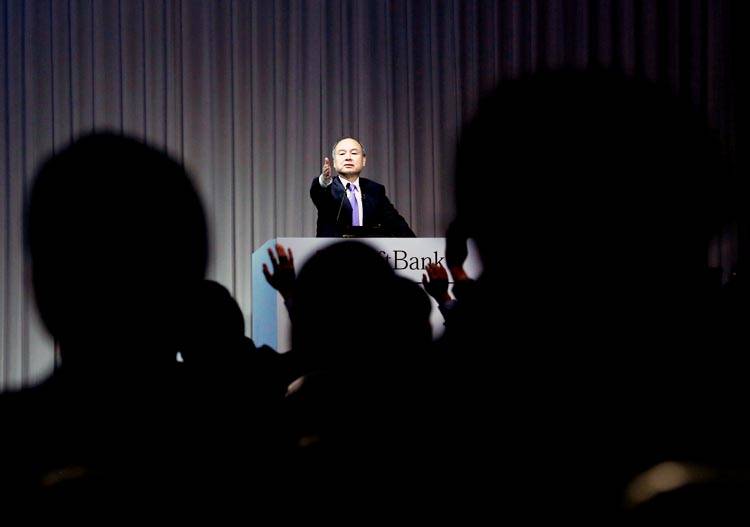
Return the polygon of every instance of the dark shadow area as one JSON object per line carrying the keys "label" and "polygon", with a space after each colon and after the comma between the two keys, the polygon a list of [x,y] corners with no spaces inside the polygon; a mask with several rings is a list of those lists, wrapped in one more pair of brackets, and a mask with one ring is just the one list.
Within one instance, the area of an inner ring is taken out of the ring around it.
{"label": "dark shadow area", "polygon": [[721,309],[719,285],[707,265],[708,243],[732,217],[736,197],[717,141],[686,105],[650,83],[605,72],[557,72],[504,83],[481,103],[477,114],[462,135],[457,158],[457,211],[466,235],[477,242],[485,268],[473,295],[455,314],[443,344],[448,351],[453,398],[463,403],[453,417],[455,438],[470,461],[456,464],[453,480],[467,480],[473,466],[497,483],[490,487],[480,484],[462,489],[468,500],[502,494],[500,502],[514,510],[534,509],[534,515],[610,521],[621,518],[624,487],[634,476],[661,461],[678,460],[745,465],[748,460],[738,416],[748,393],[736,375],[742,357],[727,348],[727,333],[717,314]]}

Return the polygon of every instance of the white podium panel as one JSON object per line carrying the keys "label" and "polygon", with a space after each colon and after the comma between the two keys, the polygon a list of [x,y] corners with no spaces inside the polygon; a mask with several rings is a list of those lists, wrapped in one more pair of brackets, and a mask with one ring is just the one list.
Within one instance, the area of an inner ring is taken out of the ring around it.
{"label": "white podium panel", "polygon": [[[262,264],[266,263],[271,267],[267,250],[278,243],[287,248],[291,248],[294,254],[296,271],[298,272],[310,257],[317,251],[332,244],[342,242],[342,238],[277,238],[269,240],[253,252],[251,261],[252,291],[252,337],[256,345],[268,345],[280,352],[287,352],[291,347],[290,320],[281,296],[267,283],[262,271]],[[371,246],[383,256],[397,274],[420,284],[427,264],[438,262],[445,266],[445,238],[358,238],[355,240]],[[465,269],[469,276],[476,279],[481,273],[481,264],[475,247],[470,243]],[[435,301],[431,299],[433,306],[431,321],[433,329],[433,337],[438,338],[442,333],[444,328],[443,319]]]}

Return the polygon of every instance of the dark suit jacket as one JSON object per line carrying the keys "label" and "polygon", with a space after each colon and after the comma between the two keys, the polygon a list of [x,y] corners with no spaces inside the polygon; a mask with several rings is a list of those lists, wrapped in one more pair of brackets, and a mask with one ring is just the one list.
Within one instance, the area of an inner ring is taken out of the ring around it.
{"label": "dark suit jacket", "polygon": [[[384,186],[371,180],[360,177],[359,184],[362,201],[364,221],[363,226],[367,232],[384,237],[416,237],[405,220],[397,211],[386,195]],[[310,194],[312,199],[318,210],[317,227],[317,237],[339,237],[351,230],[352,209],[338,175],[333,177],[333,183],[324,189],[319,183],[319,179],[316,175],[311,185]]]}

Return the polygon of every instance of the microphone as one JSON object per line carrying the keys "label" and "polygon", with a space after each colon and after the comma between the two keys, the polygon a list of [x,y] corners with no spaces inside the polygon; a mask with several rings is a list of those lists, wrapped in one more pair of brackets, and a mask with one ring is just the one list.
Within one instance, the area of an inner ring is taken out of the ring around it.
{"label": "microphone", "polygon": [[346,195],[346,189],[344,189],[344,190],[338,211],[335,223],[338,225],[341,212],[343,206],[344,200],[347,196]]}

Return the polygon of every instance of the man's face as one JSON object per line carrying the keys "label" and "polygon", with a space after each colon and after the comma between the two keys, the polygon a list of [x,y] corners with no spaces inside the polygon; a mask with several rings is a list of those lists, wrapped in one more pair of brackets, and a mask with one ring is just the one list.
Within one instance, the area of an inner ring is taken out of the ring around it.
{"label": "man's face", "polygon": [[355,140],[351,138],[347,138],[338,142],[334,148],[333,153],[333,166],[336,172],[343,176],[349,176],[358,175],[363,169],[366,163],[366,156],[363,154],[361,145]]}

